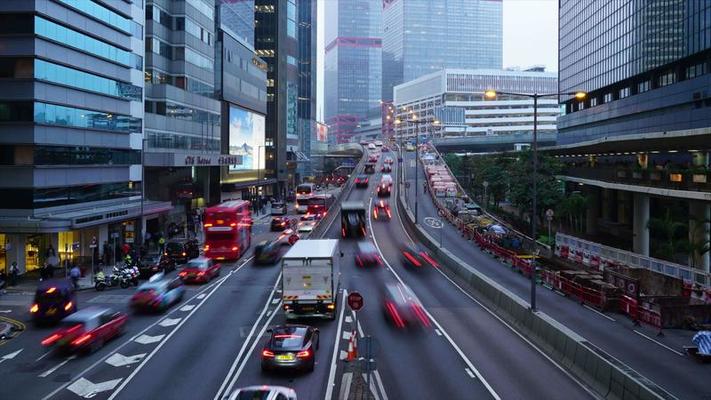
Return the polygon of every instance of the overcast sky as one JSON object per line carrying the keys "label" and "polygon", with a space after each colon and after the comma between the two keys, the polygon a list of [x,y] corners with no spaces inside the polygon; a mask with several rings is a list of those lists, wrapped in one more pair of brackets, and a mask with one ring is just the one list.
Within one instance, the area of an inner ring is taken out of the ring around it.
{"label": "overcast sky", "polygon": [[[557,31],[558,17],[557,0],[503,0],[503,67],[510,67],[516,66],[524,68],[534,65],[544,65],[547,71],[557,71]],[[319,73],[319,78],[317,83],[318,101],[317,120],[322,121],[323,101],[323,49],[324,3],[331,0],[318,0],[318,38],[317,42],[318,50],[318,59],[317,66]]]}

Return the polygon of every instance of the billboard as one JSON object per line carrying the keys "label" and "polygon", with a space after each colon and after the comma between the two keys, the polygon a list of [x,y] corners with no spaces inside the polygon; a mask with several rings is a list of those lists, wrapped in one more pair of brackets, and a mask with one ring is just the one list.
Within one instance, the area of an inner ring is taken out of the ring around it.
{"label": "billboard", "polygon": [[328,126],[325,124],[317,122],[316,125],[316,140],[320,142],[326,142],[328,138]]}
{"label": "billboard", "polygon": [[241,164],[229,165],[229,171],[261,170],[265,168],[265,116],[252,112],[230,104],[229,121],[229,155],[241,155]]}

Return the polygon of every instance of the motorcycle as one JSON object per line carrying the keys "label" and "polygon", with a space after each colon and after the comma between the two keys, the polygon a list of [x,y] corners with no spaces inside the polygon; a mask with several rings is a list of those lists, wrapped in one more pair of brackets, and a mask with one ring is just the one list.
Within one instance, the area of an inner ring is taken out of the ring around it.
{"label": "motorcycle", "polygon": [[94,286],[97,291],[102,291],[107,288],[118,286],[125,288],[129,288],[129,281],[123,275],[120,270],[114,266],[112,275],[107,277],[102,271],[98,272],[94,279],[95,283]]}

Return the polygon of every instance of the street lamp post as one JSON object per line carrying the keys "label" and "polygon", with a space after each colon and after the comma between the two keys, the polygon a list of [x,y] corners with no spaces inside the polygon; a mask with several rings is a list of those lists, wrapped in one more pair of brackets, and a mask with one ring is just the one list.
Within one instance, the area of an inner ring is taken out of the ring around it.
{"label": "street lamp post", "polygon": [[536,257],[538,253],[536,250],[537,236],[536,228],[537,202],[537,177],[538,163],[537,140],[537,117],[538,99],[542,97],[574,96],[577,100],[583,100],[587,94],[581,91],[576,92],[554,93],[538,94],[540,93],[525,93],[507,92],[491,90],[484,91],[485,98],[491,99],[495,99],[498,94],[504,94],[514,96],[521,96],[533,99],[533,135],[532,139],[533,161],[532,190],[531,236],[533,243],[533,256],[531,259],[530,306],[531,311],[536,311]]}

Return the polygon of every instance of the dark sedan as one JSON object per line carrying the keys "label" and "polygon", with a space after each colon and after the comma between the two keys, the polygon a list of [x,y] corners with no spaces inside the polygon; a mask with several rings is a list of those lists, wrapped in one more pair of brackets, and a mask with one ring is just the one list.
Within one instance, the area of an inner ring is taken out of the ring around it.
{"label": "dark sedan", "polygon": [[432,267],[439,268],[438,263],[425,251],[418,248],[414,246],[405,246],[401,248],[402,261],[405,266],[410,268],[419,269],[427,267]]}
{"label": "dark sedan", "polygon": [[288,217],[273,217],[271,221],[270,228],[271,231],[282,231],[288,227],[289,227],[290,223],[290,221]]}
{"label": "dark sedan", "polygon": [[277,241],[266,241],[266,240],[257,244],[254,251],[255,263],[261,265],[271,265],[275,264],[279,261],[281,254],[281,244]]}
{"label": "dark sedan", "polygon": [[361,241],[357,243],[356,256],[356,263],[359,267],[374,266],[378,266],[382,264],[379,253],[377,249],[373,243],[369,241]]}
{"label": "dark sedan", "polygon": [[175,261],[169,257],[159,253],[154,253],[143,256],[139,261],[139,266],[138,266],[141,277],[146,278],[154,274],[161,272],[167,272],[175,270],[176,266]]}
{"label": "dark sedan", "polygon": [[263,371],[267,371],[279,369],[290,370],[300,370],[313,371],[315,364],[316,353],[319,347],[319,333],[318,329],[304,325],[284,325],[268,330],[270,336],[261,353],[261,367]]}
{"label": "dark sedan", "polygon": [[368,186],[369,179],[367,175],[359,175],[355,178],[354,182],[356,187],[359,188],[367,188]]}

